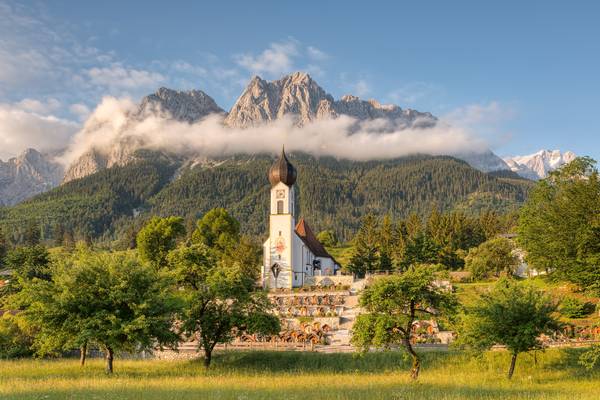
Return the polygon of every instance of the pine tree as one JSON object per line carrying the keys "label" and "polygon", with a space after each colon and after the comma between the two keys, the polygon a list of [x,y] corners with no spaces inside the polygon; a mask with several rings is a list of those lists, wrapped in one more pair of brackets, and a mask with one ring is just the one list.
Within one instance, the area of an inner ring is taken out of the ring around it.
{"label": "pine tree", "polygon": [[64,226],[61,224],[56,224],[53,230],[54,245],[57,247],[63,246],[64,242],[64,238],[65,232]]}
{"label": "pine tree", "polygon": [[349,271],[360,277],[364,277],[367,272],[372,272],[380,268],[378,243],[379,245],[378,234],[379,228],[377,219],[374,215],[369,214],[364,218],[360,228],[354,239],[354,250],[348,268]]}
{"label": "pine tree", "polygon": [[8,251],[8,243],[4,234],[3,230],[0,229],[0,265],[3,265],[3,261]]}
{"label": "pine tree", "polygon": [[40,243],[40,227],[35,221],[30,221],[26,227],[23,237],[23,243],[28,246],[34,246]]}
{"label": "pine tree", "polygon": [[379,231],[379,271],[393,271],[392,249],[397,241],[397,233],[394,224],[390,215],[389,214],[384,217],[381,225],[381,229]]}

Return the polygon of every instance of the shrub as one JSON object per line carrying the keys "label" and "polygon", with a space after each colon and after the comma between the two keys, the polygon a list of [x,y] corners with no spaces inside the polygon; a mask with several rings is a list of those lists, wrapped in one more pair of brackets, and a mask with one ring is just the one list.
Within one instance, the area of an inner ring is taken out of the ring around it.
{"label": "shrub", "polygon": [[561,302],[560,311],[562,315],[568,318],[582,318],[588,315],[593,312],[595,308],[594,304],[588,302],[584,302],[576,298],[568,297]]}
{"label": "shrub", "polygon": [[26,332],[26,329],[16,316],[7,313],[0,317],[0,358],[14,358],[31,356],[33,352],[31,348],[33,340],[32,336]]}

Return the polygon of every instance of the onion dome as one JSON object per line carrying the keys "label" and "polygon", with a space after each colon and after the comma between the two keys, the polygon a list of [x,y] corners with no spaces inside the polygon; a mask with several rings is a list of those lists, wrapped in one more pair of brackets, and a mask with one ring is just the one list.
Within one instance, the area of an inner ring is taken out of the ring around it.
{"label": "onion dome", "polygon": [[295,182],[297,177],[297,173],[295,167],[290,163],[285,154],[284,148],[282,148],[281,154],[278,160],[274,162],[274,163],[269,170],[268,177],[270,182],[273,187],[278,183],[281,182],[288,186],[292,186]]}

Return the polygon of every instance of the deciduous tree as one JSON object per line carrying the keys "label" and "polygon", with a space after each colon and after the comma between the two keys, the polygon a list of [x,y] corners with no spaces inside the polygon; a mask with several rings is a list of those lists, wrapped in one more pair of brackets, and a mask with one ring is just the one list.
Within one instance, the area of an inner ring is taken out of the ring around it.
{"label": "deciduous tree", "polygon": [[179,336],[173,331],[176,313],[179,309],[179,303],[173,295],[170,279],[149,265],[141,264],[132,255],[104,253],[93,253],[84,249],[73,256],[62,260],[56,264],[52,281],[30,280],[13,300],[27,306],[22,314],[38,329],[34,343],[38,353],[43,354],[76,346],[85,348],[88,343],[96,344],[105,351],[106,373],[112,373],[114,354],[119,351],[143,351],[159,347],[176,345]]}
{"label": "deciduous tree", "polygon": [[497,277],[504,273],[511,277],[514,274],[519,264],[519,258],[514,252],[515,248],[513,242],[506,238],[499,237],[487,241],[478,246],[471,249],[465,259],[465,266],[471,272],[473,279],[481,279],[493,276]]}
{"label": "deciduous tree", "polygon": [[182,246],[170,254],[169,261],[176,274],[186,305],[185,310],[181,317],[181,330],[189,337],[198,337],[199,347],[203,350],[205,367],[210,367],[214,347],[220,343],[227,343],[237,335],[244,333],[273,334],[279,332],[279,319],[270,312],[273,307],[264,292],[255,290],[255,278],[240,262],[227,258],[223,258],[220,252],[213,251],[205,245],[201,243],[188,246]]}
{"label": "deciduous tree", "polygon": [[560,325],[554,314],[558,305],[548,296],[542,292],[532,287],[514,280],[505,278],[499,281],[491,291],[482,295],[478,303],[467,310],[459,337],[459,343],[478,351],[486,350],[497,344],[506,346],[511,356],[511,361],[508,373],[509,380],[513,375],[518,355],[541,347],[540,335],[553,333]]}
{"label": "deciduous tree", "polygon": [[164,267],[166,264],[166,259],[169,251],[173,250],[176,246],[176,240],[185,235],[185,229],[183,223],[183,219],[179,217],[169,217],[163,218],[157,217],[153,217],[140,231],[137,235],[137,246],[141,259],[150,263],[156,268]]}
{"label": "deciduous tree", "polygon": [[381,277],[365,289],[360,299],[360,305],[365,311],[357,317],[353,330],[352,344],[365,353],[372,346],[387,348],[392,345],[399,345],[404,347],[412,359],[411,378],[417,379],[421,366],[420,357],[413,347],[411,341],[413,337],[413,324],[420,318],[431,319],[452,311],[456,306],[456,299],[452,293],[437,286],[434,282],[436,278],[433,265],[417,265],[410,268],[400,275]]}
{"label": "deciduous tree", "polygon": [[581,157],[551,173],[549,177],[538,182],[521,211],[518,230],[518,241],[526,251],[529,264],[539,270],[547,270],[559,278],[565,279],[588,289],[600,290],[600,181],[595,161],[587,157]]}

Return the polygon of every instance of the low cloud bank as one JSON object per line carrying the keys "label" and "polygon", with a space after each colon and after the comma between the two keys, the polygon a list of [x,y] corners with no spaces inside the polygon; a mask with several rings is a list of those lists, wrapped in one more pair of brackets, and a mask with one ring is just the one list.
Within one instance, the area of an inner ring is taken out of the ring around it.
{"label": "low cloud bank", "polygon": [[481,152],[488,148],[484,141],[465,128],[450,125],[441,121],[432,128],[404,128],[403,124],[397,124],[392,121],[381,120],[361,121],[346,116],[312,122],[301,127],[296,126],[292,118],[285,118],[260,126],[242,129],[225,127],[222,116],[213,115],[193,124],[176,121],[153,115],[140,121],[132,117],[137,107],[132,100],[106,97],[86,121],[83,128],[74,137],[60,160],[67,165],[78,159],[84,153],[92,149],[108,154],[116,144],[121,143],[152,149],[163,149],[185,154],[195,154],[210,157],[224,156],[243,153],[252,154],[266,152],[277,153],[284,144],[287,150],[306,152],[316,156],[328,156],[357,160],[384,159],[419,153],[438,155],[451,155],[469,152]]}
{"label": "low cloud bank", "polygon": [[62,149],[79,128],[79,124],[49,114],[55,107],[56,99],[45,103],[27,99],[17,104],[0,104],[0,161],[15,156],[27,148],[32,147],[42,151],[49,151]]}

